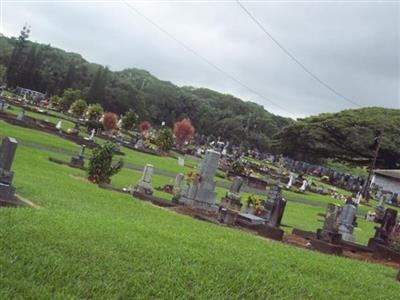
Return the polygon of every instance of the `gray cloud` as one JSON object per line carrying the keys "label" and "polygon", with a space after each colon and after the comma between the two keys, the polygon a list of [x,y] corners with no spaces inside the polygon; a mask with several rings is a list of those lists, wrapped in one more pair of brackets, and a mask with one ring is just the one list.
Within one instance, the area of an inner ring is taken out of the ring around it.
{"label": "gray cloud", "polygon": [[[301,116],[354,107],[319,84],[287,57],[244,13],[235,2],[131,2],[137,9],[202,55],[259,93],[284,107],[283,111],[223,75],[180,46],[119,1],[70,3],[56,2],[4,2],[3,7],[3,30],[6,35],[17,35],[25,21],[32,27],[31,40],[51,44],[69,51],[77,52],[90,61],[109,66],[113,70],[131,67],[144,68],[162,79],[181,85],[203,86],[262,104],[268,110],[277,114]],[[400,4],[392,2],[335,3],[331,2],[276,2],[244,3],[253,14],[277,39],[318,76],[342,93],[363,106],[380,106],[400,109]]]}

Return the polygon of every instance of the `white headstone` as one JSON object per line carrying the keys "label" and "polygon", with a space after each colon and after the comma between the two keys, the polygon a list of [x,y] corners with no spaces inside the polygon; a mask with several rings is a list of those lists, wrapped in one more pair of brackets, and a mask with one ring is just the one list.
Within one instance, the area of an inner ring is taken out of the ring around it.
{"label": "white headstone", "polygon": [[183,167],[185,164],[185,159],[184,158],[179,156],[178,159],[178,165]]}

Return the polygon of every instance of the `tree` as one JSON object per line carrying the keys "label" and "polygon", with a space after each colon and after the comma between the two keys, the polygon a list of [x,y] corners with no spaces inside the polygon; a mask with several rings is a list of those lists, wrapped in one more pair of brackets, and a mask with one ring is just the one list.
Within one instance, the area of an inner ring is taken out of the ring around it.
{"label": "tree", "polygon": [[62,102],[62,98],[58,96],[53,96],[49,99],[52,106],[57,108],[60,107],[60,106]]}
{"label": "tree", "polygon": [[110,131],[115,129],[117,128],[118,118],[116,114],[111,112],[108,112],[103,115],[103,126],[106,131]]}
{"label": "tree", "polygon": [[129,109],[129,110],[122,119],[122,128],[127,131],[132,130],[137,123],[138,121],[138,115],[131,109]]}
{"label": "tree", "polygon": [[97,70],[95,75],[90,86],[87,98],[90,102],[94,102],[99,101],[97,102],[104,103],[105,101],[105,88],[108,81],[109,74],[109,70],[107,67],[103,68],[101,65]]}
{"label": "tree", "polygon": [[161,129],[156,139],[156,144],[160,150],[167,151],[171,150],[174,143],[173,134],[171,129],[169,128],[164,128],[162,129]]}
{"label": "tree", "polygon": [[195,131],[194,127],[192,125],[190,120],[188,119],[182,119],[184,120],[175,123],[174,128],[174,134],[179,144],[182,145],[186,142],[190,140],[192,138]]}
{"label": "tree", "polygon": [[34,83],[34,74],[35,70],[37,67],[37,47],[35,43],[30,46],[30,50],[27,55],[26,61],[22,66],[20,71],[20,75],[18,77],[18,84],[26,88],[34,89],[35,88]]}
{"label": "tree", "polygon": [[78,99],[71,105],[70,109],[76,116],[81,117],[85,112],[87,108],[87,102],[82,99]]}
{"label": "tree", "polygon": [[91,182],[96,183],[102,183],[109,184],[111,181],[110,177],[119,172],[124,164],[122,159],[113,164],[112,160],[115,152],[115,145],[110,142],[106,142],[105,144],[97,146],[93,151],[89,161],[89,165],[88,178]]}
{"label": "tree", "polygon": [[103,113],[103,109],[101,105],[99,104],[92,104],[88,106],[86,113],[87,117],[89,121],[96,121],[100,118]]}
{"label": "tree", "polygon": [[73,103],[78,100],[81,99],[81,92],[82,91],[70,88],[69,88],[65,90],[64,91],[62,97],[62,101],[61,105],[63,110],[66,111],[70,108]]}
{"label": "tree", "polygon": [[140,132],[142,136],[145,136],[149,133],[147,132],[151,129],[151,125],[148,121],[144,121],[140,123],[139,128]]}
{"label": "tree", "polygon": [[7,84],[11,87],[15,87],[18,83],[19,79],[21,75],[21,70],[25,60],[25,49],[27,44],[27,40],[29,37],[30,29],[25,25],[21,31],[13,51],[8,65],[6,76]]}

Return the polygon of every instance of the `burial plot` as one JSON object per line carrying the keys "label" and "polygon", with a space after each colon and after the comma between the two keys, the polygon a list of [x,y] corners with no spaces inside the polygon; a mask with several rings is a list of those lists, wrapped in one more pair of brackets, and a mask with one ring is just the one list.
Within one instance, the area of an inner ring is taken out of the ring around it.
{"label": "burial plot", "polygon": [[180,198],[179,202],[183,204],[197,208],[214,211],[217,211],[218,208],[215,204],[215,197],[216,197],[214,176],[215,176],[218,166],[218,162],[220,157],[220,153],[213,150],[208,150],[204,159],[200,166],[199,171],[199,175]]}
{"label": "burial plot", "polygon": [[242,206],[240,199],[240,189],[242,185],[243,181],[241,177],[236,177],[233,181],[229,190],[226,195],[222,200],[219,208],[218,219],[220,222],[229,225],[234,225],[236,221],[238,215]]}
{"label": "burial plot", "polygon": [[10,204],[19,204],[15,196],[15,189],[12,184],[14,173],[11,169],[16,151],[18,143],[14,138],[8,137],[4,137],[0,149],[0,203],[5,205]]}
{"label": "burial plot", "polygon": [[280,227],[287,201],[283,198],[281,190],[279,186],[273,186],[269,192],[269,196],[272,200],[272,205],[268,221],[265,225],[260,226],[258,229],[258,233],[263,236],[277,240],[282,240],[284,232]]}
{"label": "burial plot", "polygon": [[370,247],[374,249],[376,245],[387,245],[389,241],[389,237],[394,228],[396,224],[397,212],[398,211],[390,208],[387,208],[386,210],[380,227],[375,227],[376,231],[374,237],[369,240],[368,245]]}
{"label": "burial plot", "polygon": [[69,165],[72,167],[83,169],[84,169],[84,154],[86,146],[82,144],[78,155],[72,157]]}
{"label": "burial plot", "polygon": [[356,206],[352,204],[345,204],[340,215],[340,220],[338,230],[341,235],[343,240],[350,242],[354,242],[355,240],[353,233],[357,210]]}
{"label": "burial plot", "polygon": [[134,188],[134,192],[147,195],[152,195],[153,191],[151,183],[152,177],[154,170],[154,166],[150,164],[146,164],[143,171],[142,177]]}
{"label": "burial plot", "polygon": [[316,238],[311,241],[312,248],[318,251],[326,253],[331,254],[341,255],[343,251],[340,245],[341,241],[341,235],[339,231],[340,218],[342,210],[340,206],[333,204],[328,204],[326,211],[324,224],[322,229],[317,230]]}

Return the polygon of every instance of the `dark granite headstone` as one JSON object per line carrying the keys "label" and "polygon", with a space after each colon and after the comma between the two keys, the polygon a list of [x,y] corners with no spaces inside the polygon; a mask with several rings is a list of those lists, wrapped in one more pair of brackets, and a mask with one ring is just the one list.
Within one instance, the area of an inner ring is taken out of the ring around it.
{"label": "dark granite headstone", "polygon": [[374,237],[369,240],[368,246],[372,248],[374,248],[376,244],[378,244],[387,245],[388,243],[389,237],[395,227],[396,223],[397,214],[397,210],[391,209],[392,208],[387,208],[384,215],[383,219],[381,223],[381,227],[376,227],[375,226],[376,230]]}
{"label": "dark granite headstone", "polygon": [[12,185],[13,176],[14,174],[11,170],[11,168],[14,158],[18,143],[15,139],[10,137],[5,137],[7,138],[3,138],[2,143],[0,149],[0,197],[5,200],[12,201],[15,193],[15,189]]}

